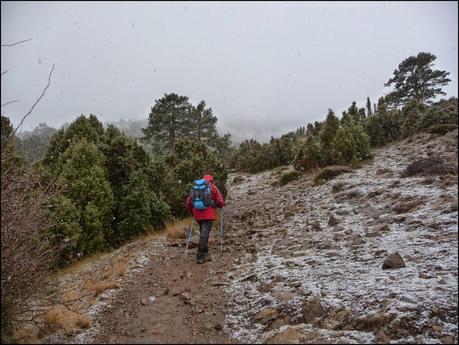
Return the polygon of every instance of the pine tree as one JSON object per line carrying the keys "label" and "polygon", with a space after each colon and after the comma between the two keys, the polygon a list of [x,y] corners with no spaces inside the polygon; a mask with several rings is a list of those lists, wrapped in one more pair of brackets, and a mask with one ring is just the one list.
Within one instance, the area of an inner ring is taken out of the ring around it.
{"label": "pine tree", "polygon": [[356,159],[357,155],[356,151],[357,149],[352,133],[349,127],[345,126],[338,129],[332,143],[331,147],[331,151],[332,163],[341,165],[346,164],[355,159]]}
{"label": "pine tree", "polygon": [[372,111],[371,102],[369,97],[367,97],[367,101],[366,106],[367,115],[368,117],[372,115]]}
{"label": "pine tree", "polygon": [[441,90],[441,87],[446,85],[451,81],[447,76],[451,73],[444,71],[431,69],[437,56],[430,53],[421,52],[416,56],[411,56],[402,61],[394,71],[393,76],[389,81],[384,84],[386,87],[393,85],[395,89],[387,95],[387,99],[392,106],[396,107],[407,104],[410,100],[414,100],[421,104],[428,103],[430,104],[432,99],[439,95],[447,94]]}
{"label": "pine tree", "polygon": [[332,147],[332,143],[339,127],[339,120],[331,109],[329,109],[329,112],[320,132],[320,138],[323,149],[324,159],[326,164],[330,164],[332,162],[331,151]]}
{"label": "pine tree", "polygon": [[106,248],[106,243],[105,238],[110,235],[110,223],[112,215],[112,209],[114,201],[113,196],[104,166],[104,156],[97,147],[95,143],[89,142],[84,137],[80,140],[72,143],[62,155],[59,160],[59,164],[62,165],[61,174],[59,177],[59,185],[65,189],[64,196],[72,201],[75,206],[77,211],[80,216],[79,223],[82,230],[76,248],[84,254],[88,254]]}
{"label": "pine tree", "polygon": [[157,100],[149,115],[149,120],[147,128],[141,130],[144,135],[140,141],[152,145],[154,154],[161,154],[168,153],[178,140],[189,135],[193,126],[192,121],[192,107],[186,96],[179,96],[176,94],[173,93],[169,94],[165,94],[161,99]]}
{"label": "pine tree", "polygon": [[206,104],[203,100],[195,107],[191,105],[191,126],[189,130],[189,137],[197,139],[210,146],[215,146],[218,136],[216,128],[217,117],[213,115],[212,109],[210,108],[206,109]]}

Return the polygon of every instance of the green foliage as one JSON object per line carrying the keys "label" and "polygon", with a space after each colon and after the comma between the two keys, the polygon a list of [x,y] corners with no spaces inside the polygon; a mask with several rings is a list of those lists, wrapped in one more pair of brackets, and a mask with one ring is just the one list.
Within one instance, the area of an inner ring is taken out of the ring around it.
{"label": "green foliage", "polygon": [[84,138],[89,142],[99,144],[103,133],[103,126],[96,116],[91,114],[87,119],[84,115],[80,115],[67,129],[62,128],[55,133],[51,138],[49,145],[49,147],[44,159],[44,163],[52,168],[59,168],[58,159],[67,149],[74,142]]}
{"label": "green foliage", "polygon": [[279,184],[280,186],[284,186],[285,185],[293,180],[296,180],[301,178],[301,173],[297,171],[292,171],[282,174],[279,180]]}
{"label": "green foliage", "polygon": [[132,173],[127,184],[122,187],[121,191],[124,197],[120,199],[118,206],[118,212],[119,222],[116,234],[116,238],[111,239],[121,243],[134,236],[145,232],[150,224],[154,225],[158,228],[164,227],[165,222],[168,218],[169,214],[167,206],[159,201],[154,193],[149,190],[146,177],[142,173],[137,171]]}
{"label": "green foliage", "polygon": [[344,164],[353,160],[357,159],[357,146],[351,131],[347,125],[343,127],[339,127],[337,131],[334,139],[331,146],[331,155],[333,163],[340,164]]}
{"label": "green foliage", "polygon": [[58,195],[48,199],[47,205],[48,217],[50,219],[50,223],[53,224],[48,231],[57,242],[62,242],[66,244],[56,263],[60,266],[70,262],[75,256],[78,250],[77,246],[80,241],[80,237],[83,230],[80,225],[80,213],[72,200],[62,195]]}
{"label": "green foliage", "polygon": [[34,130],[30,132],[26,132],[20,136],[17,140],[17,145],[18,149],[22,151],[26,159],[30,161],[36,161],[44,158],[51,138],[57,131],[56,129],[48,126],[44,123],[40,123]]}
{"label": "green foliage", "polygon": [[305,171],[314,168],[322,166],[324,160],[323,157],[323,153],[321,147],[313,137],[308,136],[305,143],[300,145],[295,157],[294,162],[294,166],[296,170]]}
{"label": "green foliage", "polygon": [[62,167],[58,182],[65,190],[64,195],[73,202],[80,215],[80,225],[82,232],[76,247],[84,254],[88,254],[105,248],[105,237],[109,238],[111,233],[110,224],[114,201],[112,192],[104,166],[104,156],[94,143],[87,141],[84,137],[69,147],[60,158],[60,163]]}
{"label": "green foliage", "polygon": [[438,95],[446,95],[440,88],[446,85],[451,81],[447,76],[451,73],[445,71],[435,70],[432,69],[436,56],[430,53],[421,52],[416,56],[411,56],[407,58],[399,64],[398,69],[394,70],[392,78],[388,82],[383,85],[387,86],[394,85],[394,91],[387,95],[389,102],[396,107],[407,104],[411,99],[421,104],[428,103]]}
{"label": "green foliage", "polygon": [[403,115],[401,126],[401,133],[403,137],[407,137],[416,133],[419,127],[421,120],[427,112],[427,107],[423,104],[420,103],[416,100],[411,100],[403,107],[402,112],[402,117]]}
{"label": "green foliage", "polygon": [[160,99],[155,101],[155,105],[151,109],[149,116],[149,120],[147,128],[143,129],[144,136],[141,140],[145,143],[152,144],[154,154],[161,154],[168,153],[178,139],[186,137],[189,134],[192,127],[192,108],[187,97],[172,93],[166,94]]}
{"label": "green foliage", "polygon": [[205,144],[197,140],[183,139],[176,142],[170,154],[166,155],[165,162],[168,168],[168,173],[166,179],[167,185],[165,193],[167,202],[170,205],[172,214],[176,216],[183,216],[187,214],[185,203],[186,198],[192,186],[193,181],[207,174],[214,176],[214,182],[225,198],[227,191],[226,187],[227,177],[227,172],[222,160],[214,153],[209,150]]}
{"label": "green foliage", "polygon": [[331,154],[333,142],[334,139],[339,127],[339,120],[331,109],[329,109],[329,112],[320,132],[320,139],[322,147],[323,147],[324,159],[325,164],[332,164],[333,160]]}
{"label": "green foliage", "polygon": [[447,100],[441,100],[428,109],[421,118],[419,122],[419,128],[423,130],[427,129],[433,126],[452,124],[457,125],[458,121],[458,98],[452,97]]}
{"label": "green foliage", "polygon": [[1,137],[0,135],[1,141],[1,147],[2,151],[5,145],[6,145],[7,141],[12,139],[12,134],[14,130],[9,118],[5,116],[1,115]]}
{"label": "green foliage", "polygon": [[105,132],[95,115],[88,118],[81,116],[66,129],[59,130],[53,137],[43,165],[50,176],[55,176],[63,192],[62,199],[54,200],[51,208],[53,217],[58,217],[59,221],[52,231],[71,242],[69,248],[62,256],[62,261],[69,261],[78,254],[84,255],[120,245],[133,236],[146,232],[150,227],[161,228],[170,217],[169,207],[164,200],[164,194],[167,189],[162,187],[166,182],[167,166],[160,159],[153,161],[148,152],[133,139],[127,137],[118,129],[110,124]]}

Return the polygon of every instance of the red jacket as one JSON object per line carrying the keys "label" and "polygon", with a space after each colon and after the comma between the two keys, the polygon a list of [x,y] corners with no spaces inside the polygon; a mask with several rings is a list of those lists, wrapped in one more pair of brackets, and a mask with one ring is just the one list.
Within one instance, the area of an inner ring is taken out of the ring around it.
{"label": "red jacket", "polygon": [[[204,210],[200,210],[193,208],[192,202],[190,196],[188,196],[186,202],[186,206],[196,220],[216,220],[216,211],[214,207],[209,207]],[[214,185],[213,176],[211,175],[204,175],[203,179],[204,179],[210,182],[211,190],[211,199],[215,201],[216,207],[221,208],[224,206],[224,200],[218,188]]]}

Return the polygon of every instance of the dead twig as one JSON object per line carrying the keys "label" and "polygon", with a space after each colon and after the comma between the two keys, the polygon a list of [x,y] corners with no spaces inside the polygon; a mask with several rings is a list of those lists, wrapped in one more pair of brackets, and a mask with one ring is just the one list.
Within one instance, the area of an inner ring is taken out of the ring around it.
{"label": "dead twig", "polygon": [[20,100],[12,100],[14,101],[10,101],[1,105],[0,107],[2,107],[12,103],[18,102]]}
{"label": "dead twig", "polygon": [[12,133],[11,135],[14,136],[17,130],[22,124],[25,119],[33,110],[38,103],[43,97],[46,91],[50,85],[51,79],[52,74],[55,66],[55,64],[53,64],[52,68],[48,77],[48,82],[42,93],[35,103],[33,105],[29,111],[24,116],[19,124]]}
{"label": "dead twig", "polygon": [[31,38],[27,39],[22,41],[16,42],[12,44],[4,44],[0,45],[3,47],[4,46],[13,46],[29,41],[33,39]]}

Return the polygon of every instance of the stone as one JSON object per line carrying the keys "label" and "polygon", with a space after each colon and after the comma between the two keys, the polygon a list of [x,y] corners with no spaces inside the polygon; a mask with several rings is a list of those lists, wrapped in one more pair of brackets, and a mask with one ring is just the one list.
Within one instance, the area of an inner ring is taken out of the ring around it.
{"label": "stone", "polygon": [[273,293],[272,292],[272,296],[279,300],[283,302],[287,302],[288,301],[295,296],[295,294],[289,291],[277,291]]}
{"label": "stone", "polygon": [[334,226],[338,224],[338,220],[335,218],[333,214],[330,214],[328,224],[330,226]]}
{"label": "stone", "polygon": [[324,316],[326,313],[320,302],[320,296],[316,296],[311,299],[310,299],[303,303],[301,310],[302,312],[302,321],[305,323],[312,323],[316,318]]}
{"label": "stone", "polygon": [[444,344],[454,344],[454,339],[453,337],[448,335],[449,336],[444,336],[440,338],[440,341]]}
{"label": "stone", "polygon": [[311,224],[312,229],[316,231],[321,231],[322,229],[319,221],[315,220],[317,221],[313,221]]}
{"label": "stone", "polygon": [[383,331],[381,330],[377,332],[375,336],[375,342],[380,343],[390,343],[390,337]]}
{"label": "stone", "polygon": [[364,244],[366,242],[361,236],[357,235],[355,236],[353,236],[352,242],[352,246],[353,244],[354,246]]}
{"label": "stone", "polygon": [[406,266],[403,259],[399,253],[397,252],[390,254],[385,260],[383,263],[382,268],[383,269],[392,269],[406,267]]}
{"label": "stone", "polygon": [[277,309],[270,308],[266,308],[264,309],[263,309],[259,312],[253,317],[254,321],[258,323],[265,324],[278,318],[279,313]]}
{"label": "stone", "polygon": [[277,333],[265,340],[267,344],[281,344],[298,343],[302,343],[301,338],[303,334],[300,330],[293,328],[289,325],[286,329],[278,333]]}

